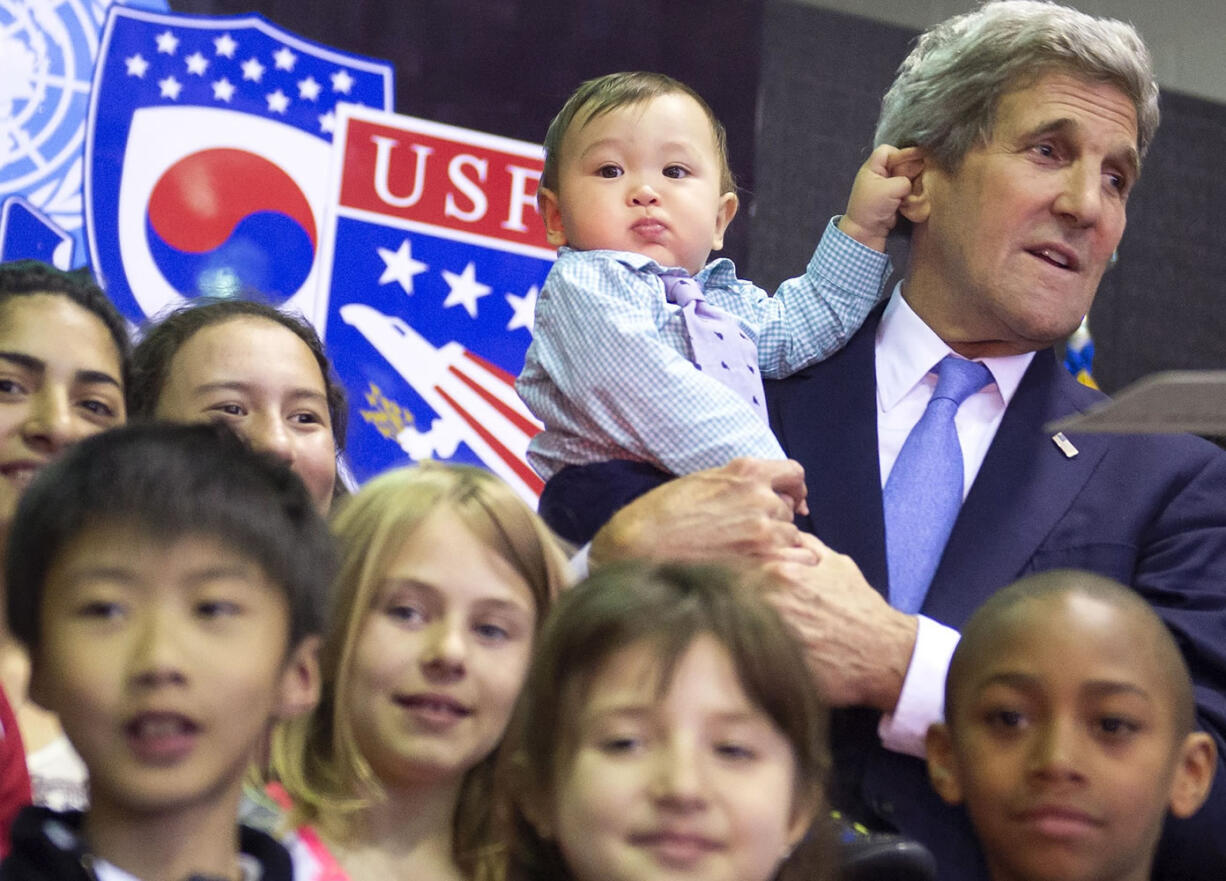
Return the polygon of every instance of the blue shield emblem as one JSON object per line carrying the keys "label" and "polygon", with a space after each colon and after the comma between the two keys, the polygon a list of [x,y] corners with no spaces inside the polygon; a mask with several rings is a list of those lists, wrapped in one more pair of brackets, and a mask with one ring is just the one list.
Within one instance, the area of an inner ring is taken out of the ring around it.
{"label": "blue shield emblem", "polygon": [[332,139],[339,100],[382,109],[392,106],[392,65],[313,44],[257,16],[213,17],[162,14],[113,8],[104,27],[89,106],[85,166],[86,222],[92,263],[112,300],[134,321],[155,314],[185,297],[258,291],[276,303],[312,315],[317,311],[320,236],[326,215]]}

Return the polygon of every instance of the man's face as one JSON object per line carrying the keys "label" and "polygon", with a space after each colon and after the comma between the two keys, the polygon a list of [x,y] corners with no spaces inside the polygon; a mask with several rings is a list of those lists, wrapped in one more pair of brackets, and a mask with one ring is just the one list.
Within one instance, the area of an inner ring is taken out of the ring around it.
{"label": "man's face", "polygon": [[932,166],[923,174],[909,276],[904,292],[910,305],[955,350],[968,357],[1016,354],[1040,349],[1069,335],[1088,311],[1104,270],[1122,235],[1126,219],[1126,200],[1138,173],[1136,108],[1128,97],[1114,86],[1088,81],[1067,73],[1049,72],[1030,85],[1002,96],[990,141],[971,149],[953,173]]}

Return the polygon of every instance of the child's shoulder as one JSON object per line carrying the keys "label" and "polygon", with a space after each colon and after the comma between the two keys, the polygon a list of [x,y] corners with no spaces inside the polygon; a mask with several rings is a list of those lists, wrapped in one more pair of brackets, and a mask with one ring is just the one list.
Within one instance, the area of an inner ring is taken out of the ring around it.
{"label": "child's shoulder", "polygon": [[240,855],[243,865],[244,881],[294,881],[295,877],[294,865],[289,851],[279,842],[266,832],[241,823],[239,827]]}
{"label": "child's shoulder", "polygon": [[262,789],[246,786],[240,808],[240,817],[243,823],[277,837],[280,844],[289,854],[293,867],[293,878],[297,881],[348,881],[348,876],[316,829],[310,825],[300,825],[295,828],[291,824],[292,798],[280,783],[272,782]]}
{"label": "child's shoulder", "polygon": [[[30,804],[19,813],[12,827],[12,850],[0,866],[0,878],[4,881],[140,881],[130,874],[106,862],[90,852],[81,831],[85,815],[79,811],[59,811]],[[240,860],[243,871],[243,881],[294,881],[293,865],[288,851],[266,833],[245,825],[239,825]]]}
{"label": "child's shoulder", "polygon": [[[559,298],[563,306],[570,309],[580,302],[591,304],[592,300],[615,302],[627,300],[648,303],[663,299],[664,286],[661,277],[663,270],[651,258],[629,252],[606,250],[578,251],[562,249],[545,282],[537,307],[547,309]],[[583,299],[577,297],[581,292]]]}
{"label": "child's shoulder", "polygon": [[91,860],[80,832],[84,815],[79,811],[59,811],[36,805],[27,805],[18,814],[11,829],[11,851],[0,866],[0,880],[15,881],[19,879],[80,879],[84,881],[94,881],[87,867]]}

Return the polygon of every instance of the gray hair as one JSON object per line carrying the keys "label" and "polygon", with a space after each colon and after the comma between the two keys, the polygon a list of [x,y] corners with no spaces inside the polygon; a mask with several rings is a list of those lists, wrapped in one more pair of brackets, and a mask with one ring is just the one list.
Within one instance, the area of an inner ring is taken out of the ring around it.
{"label": "gray hair", "polygon": [[950,18],[921,35],[884,98],[873,143],[924,147],[942,169],[954,171],[970,148],[990,141],[1000,100],[1006,94],[1029,85],[1047,73],[1058,71],[1117,87],[1133,102],[1138,121],[1138,152],[1143,158],[1159,124],[1158,91],[1148,50],[1136,30],[1128,23],[1091,16],[1065,6],[1038,0],[998,0],[969,13]]}

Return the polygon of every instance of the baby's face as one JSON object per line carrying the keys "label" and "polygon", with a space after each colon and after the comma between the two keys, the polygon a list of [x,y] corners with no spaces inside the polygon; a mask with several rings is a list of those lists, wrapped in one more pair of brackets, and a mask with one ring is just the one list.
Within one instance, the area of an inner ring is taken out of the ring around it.
{"label": "baby's face", "polygon": [[722,167],[711,123],[697,101],[684,93],[670,93],[636,104],[616,108],[591,120],[579,115],[563,138],[557,192],[542,191],[542,209],[551,244],[584,250],[607,249],[635,252],[652,258],[665,267],[681,267],[693,275],[704,266],[711,250],[722,247],[724,232],[737,208],[736,195],[721,192]]}
{"label": "baby's face", "polygon": [[1078,593],[1023,601],[1003,616],[992,651],[966,678],[944,739],[930,734],[930,765],[937,788],[948,801],[964,801],[984,847],[994,881],[1009,879],[1144,879],[1184,764],[1185,740],[1177,731],[1168,675],[1145,622],[1135,614]]}

